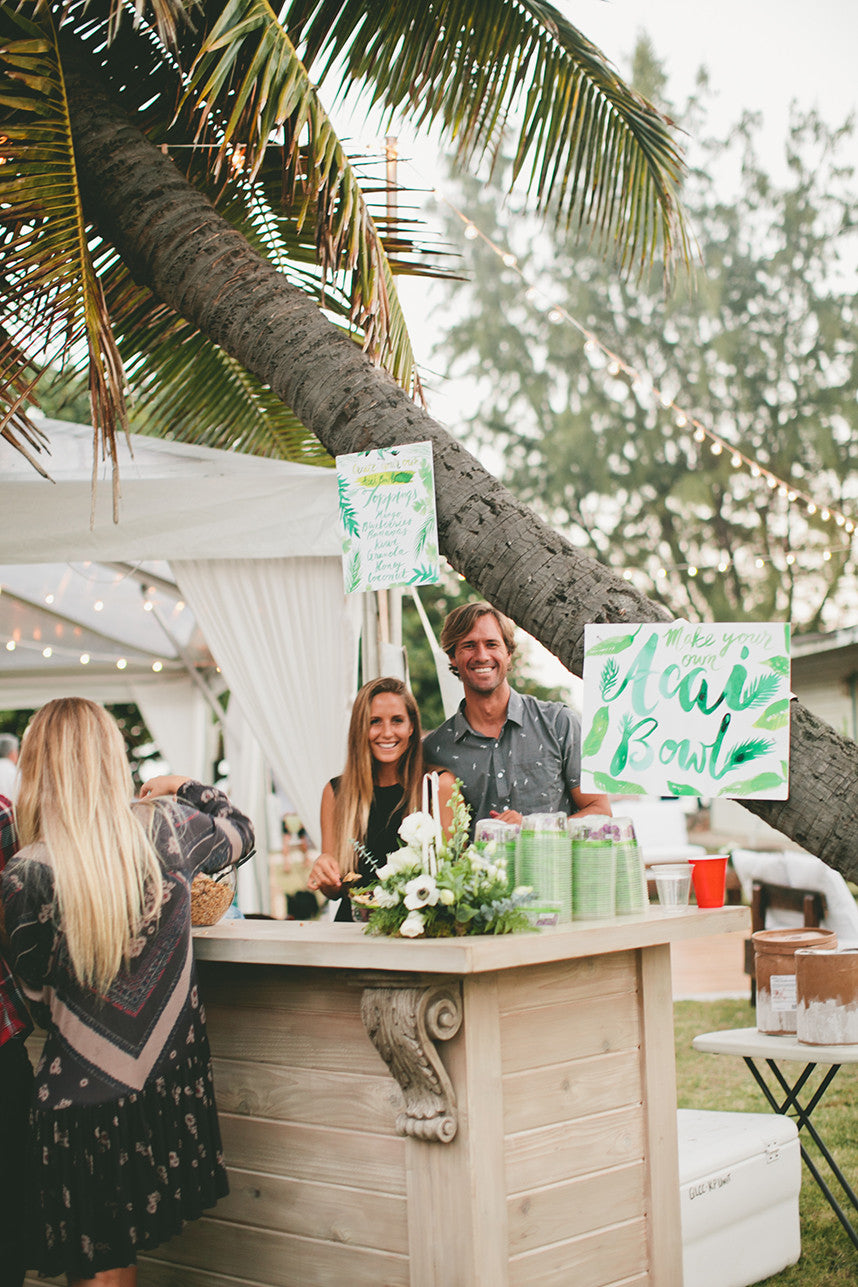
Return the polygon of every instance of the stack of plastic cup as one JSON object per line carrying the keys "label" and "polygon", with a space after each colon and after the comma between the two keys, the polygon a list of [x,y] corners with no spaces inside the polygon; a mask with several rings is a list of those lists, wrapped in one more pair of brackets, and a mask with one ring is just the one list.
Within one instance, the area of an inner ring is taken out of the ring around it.
{"label": "stack of plastic cup", "polygon": [[517,841],[520,829],[518,824],[491,818],[478,820],[475,826],[474,845],[481,852],[485,852],[489,845],[493,845],[492,855],[496,858],[501,858],[506,862],[507,884],[508,891],[512,891],[517,882],[516,877],[516,855]]}
{"label": "stack of plastic cup", "polygon": [[561,813],[527,815],[522,820],[516,855],[516,875],[518,884],[531,887],[534,892],[533,902],[525,909],[536,925],[551,925],[572,921],[572,865],[570,840],[566,831],[566,815]]}
{"label": "stack of plastic cup", "polygon": [[574,817],[567,820],[567,830],[572,846],[573,898],[574,918],[578,920],[609,919],[616,915],[616,897],[617,845],[611,829],[613,819],[600,815],[588,815],[582,818]]}
{"label": "stack of plastic cup", "polygon": [[637,843],[632,819],[627,817],[614,817],[611,821],[617,847],[616,880],[616,915],[643,913],[648,906],[647,883],[641,850]]}

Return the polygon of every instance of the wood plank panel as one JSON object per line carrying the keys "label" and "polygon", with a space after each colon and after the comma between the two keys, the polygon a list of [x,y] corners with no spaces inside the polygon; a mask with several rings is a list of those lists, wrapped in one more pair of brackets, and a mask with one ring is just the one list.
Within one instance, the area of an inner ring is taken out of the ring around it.
{"label": "wood plank panel", "polygon": [[376,1191],[401,1195],[405,1193],[405,1140],[398,1137],[374,1136],[355,1131],[336,1130],[225,1114],[221,1114],[220,1120],[227,1166],[297,1179],[348,1185]]}
{"label": "wood plank panel", "polygon": [[645,949],[640,952],[642,1049],[642,1069],[647,1130],[647,1206],[649,1211],[650,1269],[654,1283],[680,1280],[682,1256],[677,1131],[674,1038],[670,946],[665,944]]}
{"label": "wood plank panel", "polygon": [[[338,1244],[266,1230],[251,1229],[204,1217],[188,1225],[179,1236],[163,1246],[140,1273],[141,1287],[164,1287],[171,1283],[178,1287],[186,1287],[185,1266],[271,1287],[329,1287],[333,1284],[346,1284],[350,1287],[409,1287],[408,1257],[377,1251],[353,1244]],[[167,1265],[181,1266],[181,1273],[176,1275],[175,1270],[162,1270],[160,1278],[153,1273],[155,1260]]]}
{"label": "wood plank panel", "polygon": [[501,1017],[502,1070],[504,1074],[530,1068],[570,1061],[575,1058],[629,1049],[638,1045],[640,1038],[640,1020],[636,994],[630,993],[612,997],[583,1000],[573,1006],[561,1004],[507,1014]]}
{"label": "wood plank panel", "polygon": [[221,1058],[258,1061],[295,1067],[311,1067],[338,1071],[346,1064],[349,1071],[377,1075],[387,1071],[386,1066],[368,1038],[358,1011],[351,1014],[320,1014],[310,1017],[298,1011],[241,1011],[218,1003],[207,1005],[207,1025],[212,1047]]}
{"label": "wood plank panel", "polygon": [[615,1167],[643,1160],[645,1127],[641,1108],[636,1106],[578,1119],[570,1123],[557,1124],[513,1136],[506,1141],[506,1159],[508,1191],[511,1195],[587,1173],[596,1168]]}
{"label": "wood plank panel", "polygon": [[626,1223],[607,1226],[596,1233],[565,1241],[511,1258],[509,1285],[512,1287],[597,1287],[622,1282],[623,1287],[635,1287],[639,1284],[652,1284],[646,1269],[647,1243],[645,1221],[638,1219]]}
{"label": "wood plank panel", "polygon": [[437,1046],[454,1086],[459,1117],[458,1133],[449,1145],[410,1139],[407,1144],[411,1287],[505,1287],[507,1254],[501,1082],[498,1073],[500,1057],[496,976],[491,974],[463,980],[464,1023],[453,1039]]}
{"label": "wood plank panel", "polygon": [[584,958],[563,962],[563,969],[558,969],[556,962],[542,964],[525,971],[512,971],[501,976],[500,1004],[502,1013],[530,1009],[540,1005],[547,1005],[636,991],[638,984],[635,952],[628,951],[615,953],[608,956]]}
{"label": "wood plank panel", "polygon": [[542,1068],[507,1074],[504,1079],[505,1132],[510,1133],[526,1130],[641,1101],[642,1089],[639,1051],[634,1049],[579,1059]]}
{"label": "wood plank panel", "polygon": [[403,1099],[401,1089],[386,1070],[379,1076],[302,1068],[283,1068],[271,1064],[215,1058],[213,1064],[218,1107],[220,1111],[252,1116],[345,1128],[353,1128],[386,1134],[394,1133],[396,1115],[401,1110]]}
{"label": "wood plank panel", "polygon": [[334,1012],[359,1013],[363,984],[354,972],[333,969],[329,970],[263,965],[239,965],[232,963],[203,962],[197,961],[197,970],[204,1002],[211,996],[222,1004],[239,1009],[259,1010],[282,1009],[299,1010],[306,1013]]}
{"label": "wood plank panel", "polygon": [[[597,1231],[608,1225],[641,1218],[645,1212],[645,1166],[641,1163],[633,1163],[623,1167],[610,1169],[517,1195],[508,1200],[510,1252],[515,1254]],[[664,1279],[664,1287],[675,1280]]]}
{"label": "wood plank panel", "polygon": [[337,1243],[366,1245],[380,1250],[404,1254],[408,1253],[408,1226],[406,1201],[404,1197],[341,1185],[336,1186],[273,1176],[231,1168],[229,1174],[230,1194],[219,1202],[213,1218],[242,1225],[259,1227]]}

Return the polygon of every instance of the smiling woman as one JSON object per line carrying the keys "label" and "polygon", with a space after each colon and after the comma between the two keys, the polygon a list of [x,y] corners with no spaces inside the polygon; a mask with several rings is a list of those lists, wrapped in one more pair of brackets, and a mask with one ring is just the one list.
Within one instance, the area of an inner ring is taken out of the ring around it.
{"label": "smiling woman", "polygon": [[[331,780],[324,788],[321,805],[322,850],[310,874],[308,885],[331,899],[342,899],[334,918],[339,921],[352,920],[351,906],[343,887],[362,885],[375,878],[375,871],[399,845],[398,830],[405,816],[420,809],[424,768],[420,716],[414,697],[400,679],[383,677],[371,681],[359,691],[352,709],[346,763],[342,775]],[[442,826],[448,831],[452,818],[449,801],[454,779],[450,773],[442,773],[439,784]]]}

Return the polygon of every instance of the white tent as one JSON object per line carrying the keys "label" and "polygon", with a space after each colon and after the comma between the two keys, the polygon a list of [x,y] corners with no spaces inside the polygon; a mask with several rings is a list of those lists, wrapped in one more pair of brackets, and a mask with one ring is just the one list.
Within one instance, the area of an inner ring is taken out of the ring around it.
{"label": "white tent", "polygon": [[[92,433],[90,427],[45,420],[52,455],[43,462],[53,481],[47,483],[10,445],[0,443],[0,492],[3,522],[0,543],[0,708],[26,708],[65,692],[137,704],[172,769],[199,775],[206,771],[210,711],[223,687],[231,693],[225,726],[232,795],[254,818],[264,835],[263,761],[267,764],[313,836],[323,782],[341,767],[349,708],[355,687],[359,604],[343,594],[335,472],[132,435],[132,454],[120,443],[121,500],[118,523],[113,523],[110,469],[101,464],[91,523]],[[267,884],[258,894],[264,906]]]}

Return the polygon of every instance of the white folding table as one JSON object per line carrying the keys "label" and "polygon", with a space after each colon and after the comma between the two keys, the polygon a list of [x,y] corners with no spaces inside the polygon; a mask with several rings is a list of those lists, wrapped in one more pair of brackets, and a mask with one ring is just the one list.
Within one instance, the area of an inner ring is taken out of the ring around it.
{"label": "white folding table", "polygon": [[[693,1047],[701,1052],[742,1057],[774,1113],[791,1115],[797,1123],[800,1142],[803,1132],[811,1138],[854,1211],[858,1211],[858,1198],[821,1137],[811,1118],[842,1065],[858,1063],[858,1043],[845,1045],[810,1045],[799,1043],[795,1036],[762,1034],[755,1027],[706,1033],[693,1038]],[[834,1211],[854,1245],[858,1249],[858,1233],[819,1168],[802,1143],[801,1154],[812,1176]],[[815,1088],[807,1085],[818,1067],[826,1069]],[[760,1067],[763,1062],[768,1067],[777,1086],[771,1086]],[[792,1063],[805,1065],[795,1076],[795,1069],[786,1070]],[[805,1103],[799,1098],[807,1086],[809,1097]]]}

